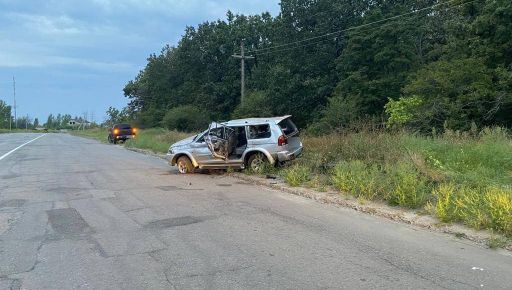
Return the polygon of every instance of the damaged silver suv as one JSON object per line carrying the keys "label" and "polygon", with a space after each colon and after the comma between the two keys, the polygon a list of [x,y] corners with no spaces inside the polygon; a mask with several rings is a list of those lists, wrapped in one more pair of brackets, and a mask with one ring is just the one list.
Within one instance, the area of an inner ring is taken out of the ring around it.
{"label": "damaged silver suv", "polygon": [[176,143],[170,146],[167,156],[171,166],[177,166],[179,172],[183,174],[192,173],[197,169],[225,169],[229,168],[238,169],[249,168],[256,171],[260,170],[265,163],[274,165],[295,159],[302,153],[303,147],[299,135],[299,131],[289,115],[284,117],[243,119],[220,123],[212,123],[207,130],[202,133]]}

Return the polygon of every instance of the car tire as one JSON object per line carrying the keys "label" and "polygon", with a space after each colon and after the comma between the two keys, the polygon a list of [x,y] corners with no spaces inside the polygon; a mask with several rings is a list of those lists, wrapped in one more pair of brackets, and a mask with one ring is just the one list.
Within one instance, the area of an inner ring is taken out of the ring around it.
{"label": "car tire", "polygon": [[186,156],[183,156],[179,157],[176,163],[178,170],[180,174],[190,174],[194,172],[194,167],[190,159]]}
{"label": "car tire", "polygon": [[257,172],[261,171],[263,166],[269,163],[269,161],[267,157],[262,153],[255,153],[250,156],[247,162],[247,168],[253,172]]}

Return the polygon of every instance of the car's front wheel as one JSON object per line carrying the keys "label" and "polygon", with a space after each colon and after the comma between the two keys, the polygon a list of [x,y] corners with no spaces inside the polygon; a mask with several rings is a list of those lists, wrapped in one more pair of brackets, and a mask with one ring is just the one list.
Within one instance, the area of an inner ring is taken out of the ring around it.
{"label": "car's front wheel", "polygon": [[179,173],[184,174],[188,174],[193,173],[194,169],[193,165],[190,159],[186,156],[182,156],[178,158],[177,162],[177,166]]}

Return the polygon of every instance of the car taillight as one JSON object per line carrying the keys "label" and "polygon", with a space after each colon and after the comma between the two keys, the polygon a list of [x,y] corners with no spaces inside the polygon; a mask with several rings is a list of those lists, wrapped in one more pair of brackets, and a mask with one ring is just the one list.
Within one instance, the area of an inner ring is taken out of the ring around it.
{"label": "car taillight", "polygon": [[114,129],[113,132],[115,135],[119,134],[119,130],[118,129]]}
{"label": "car taillight", "polygon": [[280,137],[279,135],[278,142],[278,146],[282,146],[287,145],[287,139],[285,135],[281,135]]}

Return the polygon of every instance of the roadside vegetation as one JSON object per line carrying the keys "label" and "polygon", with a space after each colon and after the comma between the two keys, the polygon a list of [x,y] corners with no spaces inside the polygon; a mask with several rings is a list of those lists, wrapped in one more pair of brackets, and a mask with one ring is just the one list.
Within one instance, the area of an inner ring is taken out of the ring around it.
{"label": "roadside vegetation", "polygon": [[349,194],[361,200],[372,200],[385,201],[391,205],[427,211],[436,216],[443,222],[460,222],[476,229],[489,229],[512,237],[512,139],[505,129],[497,127],[484,129],[479,132],[462,132],[446,131],[443,135],[429,136],[408,133],[404,131],[392,132],[381,130],[365,130],[357,132],[331,134],[317,137],[303,136],[305,149],[303,156],[285,168],[277,171],[287,183],[293,186],[306,186],[321,190],[332,188],[344,194]]}

